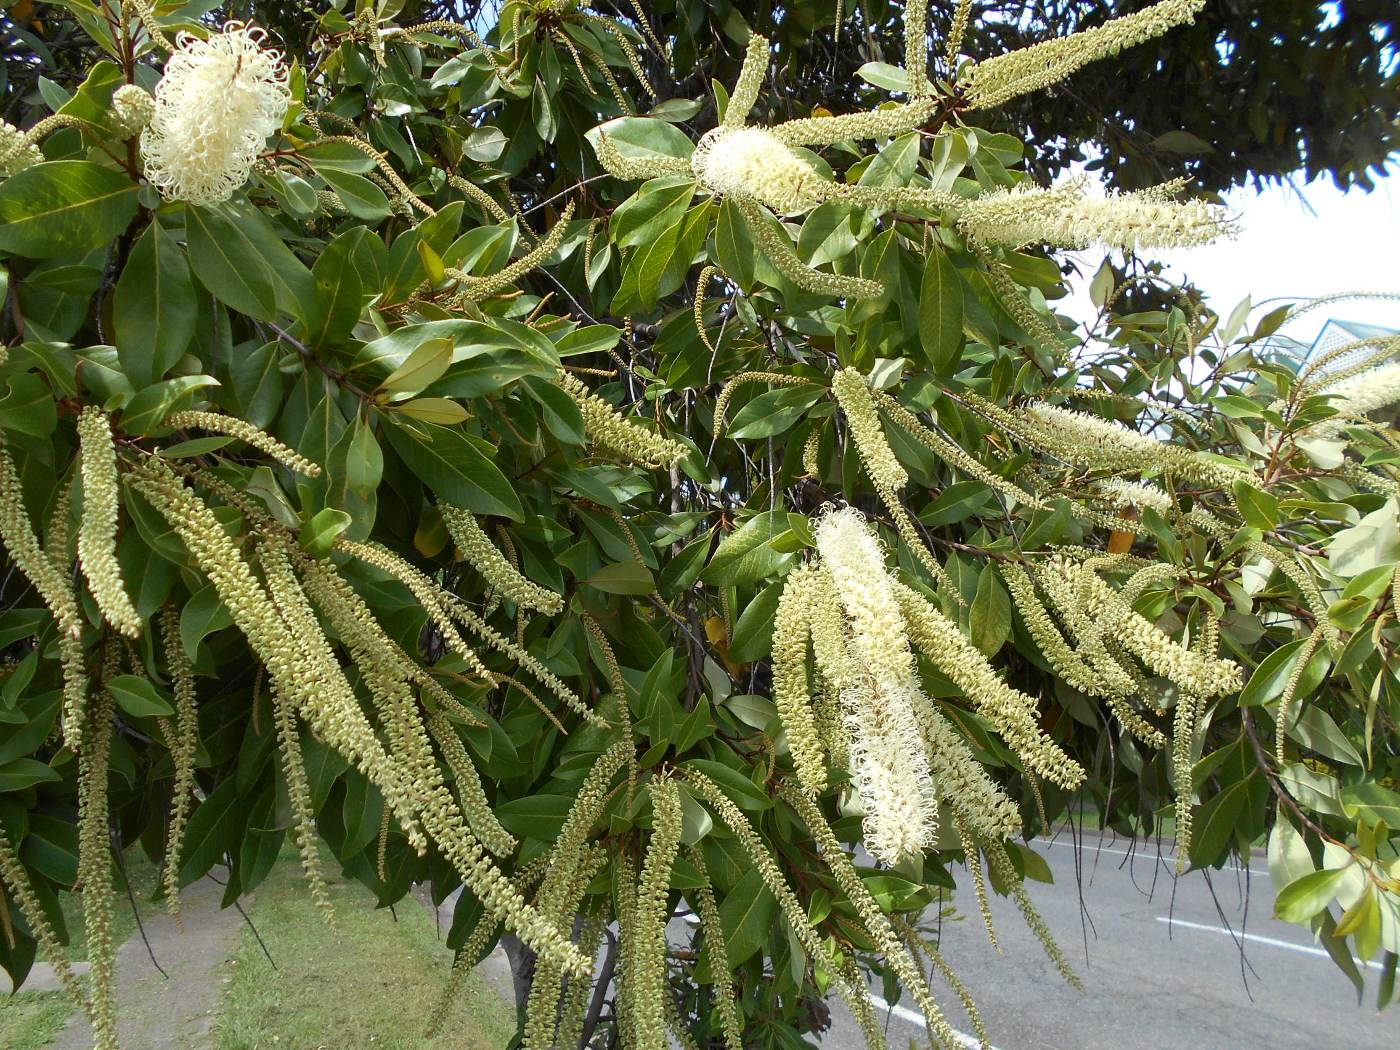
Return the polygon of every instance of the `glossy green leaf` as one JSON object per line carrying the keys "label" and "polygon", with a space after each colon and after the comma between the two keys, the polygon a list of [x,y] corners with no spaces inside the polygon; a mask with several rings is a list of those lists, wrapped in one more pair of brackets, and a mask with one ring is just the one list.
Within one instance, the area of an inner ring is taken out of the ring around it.
{"label": "glossy green leaf", "polygon": [[116,343],[124,371],[135,387],[146,386],[162,378],[183,355],[193,336],[198,315],[195,288],[183,250],[159,221],[153,221],[133,246],[117,284],[113,304],[113,323]]}
{"label": "glossy green leaf", "polygon": [[503,473],[461,431],[405,418],[399,414],[390,414],[385,432],[391,446],[411,469],[448,503],[484,514],[494,514],[522,521],[524,514],[519,499]]}
{"label": "glossy green leaf", "polygon": [[927,360],[936,374],[949,374],[958,363],[963,343],[963,289],[955,268],[945,252],[936,248],[930,251],[924,267],[919,296],[918,319],[920,345]]}
{"label": "glossy green leaf", "polygon": [[0,182],[0,251],[37,259],[80,254],[111,241],[126,229],[136,212],[138,187],[126,174],[88,160],[59,160],[36,164]]}
{"label": "glossy green leaf", "polygon": [[120,675],[108,680],[106,687],[121,709],[133,717],[169,716],[174,714],[173,704],[146,677],[134,675]]}

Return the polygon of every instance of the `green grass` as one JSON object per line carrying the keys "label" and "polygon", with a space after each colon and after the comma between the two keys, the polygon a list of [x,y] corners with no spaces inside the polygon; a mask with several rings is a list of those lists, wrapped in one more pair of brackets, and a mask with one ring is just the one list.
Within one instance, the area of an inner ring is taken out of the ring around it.
{"label": "green grass", "polygon": [[[164,908],[164,903],[152,903],[151,899],[159,884],[159,869],[140,848],[134,847],[125,852],[123,860],[131,885],[132,894],[144,918],[152,908]],[[70,961],[82,961],[87,959],[86,938],[80,893],[62,892],[59,897],[69,940],[64,951]],[[118,880],[114,890],[112,935],[113,943],[119,946],[136,933],[137,926],[125,888]]]}
{"label": "green grass", "polygon": [[[0,994],[0,1046],[7,1050],[37,1050],[48,1045],[61,1032],[75,1008],[65,992],[20,992],[13,995]],[[64,892],[59,897],[70,942],[64,946],[65,957],[74,962],[87,960],[86,942],[80,894]],[[148,902],[158,882],[158,869],[140,850],[132,849],[124,858],[135,898],[143,912],[154,906]],[[124,889],[118,886],[114,907],[113,942],[120,945],[136,932],[136,922]]]}
{"label": "green grass", "polygon": [[48,1045],[64,1027],[74,1008],[64,992],[21,992],[14,995],[0,995],[0,1045],[7,1050],[37,1050]]}
{"label": "green grass", "polygon": [[228,968],[229,981],[214,1029],[214,1050],[311,1050],[330,1046],[352,1050],[491,1050],[505,1046],[514,1030],[514,1010],[474,974],[438,1037],[429,1040],[424,1034],[427,1018],[448,976],[452,954],[439,939],[430,913],[417,900],[406,899],[397,906],[397,922],[388,909],[375,909],[373,898],[359,884],[335,879],[330,888],[336,916],[335,929],[330,928],[312,904],[296,861],[285,859],[256,892],[249,912],[278,967],[275,971],[248,930]]}

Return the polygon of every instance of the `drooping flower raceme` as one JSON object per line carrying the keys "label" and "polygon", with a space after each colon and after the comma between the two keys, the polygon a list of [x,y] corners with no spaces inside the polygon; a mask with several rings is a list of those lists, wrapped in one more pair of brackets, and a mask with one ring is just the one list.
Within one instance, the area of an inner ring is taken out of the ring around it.
{"label": "drooping flower raceme", "polygon": [[816,193],[819,177],[816,170],[767,129],[719,127],[709,132],[701,140],[692,158],[692,167],[699,180],[709,189],[735,198],[763,203],[779,214],[789,214],[819,203],[820,198]]}
{"label": "drooping flower raceme", "polygon": [[889,864],[926,851],[936,833],[938,800],[916,711],[919,686],[903,619],[877,538],[856,510],[845,509],[829,512],[816,528],[816,543],[849,622],[850,650],[863,673],[842,692],[851,752],[851,771],[864,812],[865,843],[873,855]]}
{"label": "drooping flower raceme", "polygon": [[206,205],[226,200],[246,182],[265,142],[281,125],[290,100],[288,71],[280,52],[263,47],[264,32],[231,21],[205,41],[183,32],[155,90],[155,112],[141,139],[146,176],[165,198]]}

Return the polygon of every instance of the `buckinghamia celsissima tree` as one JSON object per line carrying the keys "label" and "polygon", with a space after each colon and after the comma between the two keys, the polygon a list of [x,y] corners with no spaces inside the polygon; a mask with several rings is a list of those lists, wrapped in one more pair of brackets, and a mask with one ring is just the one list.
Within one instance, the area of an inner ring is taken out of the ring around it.
{"label": "buckinghamia celsissima tree", "polygon": [[[142,848],[161,864],[167,906],[214,865],[227,867],[226,904],[260,884],[289,834],[303,857],[308,894],[328,905],[322,870],[335,864],[388,904],[422,881],[439,901],[461,886],[442,998],[500,940],[514,960],[523,1047],[798,1046],[840,996],[877,1048],[884,1040],[867,982],[892,977],[944,1047],[985,1025],[923,916],[953,903],[990,919],[988,892],[1010,895],[1068,982],[1076,976],[1032,904],[1029,838],[1086,806],[1110,826],[1174,832],[1178,869],[1216,866],[1266,840],[1280,915],[1310,928],[1360,987],[1358,960],[1378,960],[1379,1002],[1392,1000],[1400,933],[1400,686],[1399,441],[1372,413],[1400,401],[1400,338],[1365,338],[1298,367],[1261,352],[1261,341],[1310,305],[1221,317],[1141,257],[1230,235],[1234,219],[1181,181],[1134,193],[1097,192],[1086,180],[1036,186],[1021,170],[1022,144],[977,120],[1129,47],[1167,49],[1204,0],[1166,0],[1095,29],[1006,54],[960,55],[971,4],[933,27],[921,2],[907,6],[904,66],[878,64],[855,112],[770,107],[770,26],[732,11],[725,38],[698,41],[686,17],[546,0],[505,3],[496,23],[412,22],[395,3],[304,13],[297,42],[181,4],[107,0],[50,8],[92,39],[83,80],[47,80],[0,131],[0,648],[0,962],[21,982],[37,955],[49,961],[107,1049],[116,1045],[113,849]],[[1059,313],[1061,248],[1110,250],[1090,287],[1097,318],[1078,329]],[[69,970],[56,892],[80,886],[91,976]],[[738,78],[687,99],[669,89],[704,54],[743,55]],[[785,8],[848,47],[863,46],[837,4]],[[677,952],[664,928],[682,909],[697,917],[692,944]]]}

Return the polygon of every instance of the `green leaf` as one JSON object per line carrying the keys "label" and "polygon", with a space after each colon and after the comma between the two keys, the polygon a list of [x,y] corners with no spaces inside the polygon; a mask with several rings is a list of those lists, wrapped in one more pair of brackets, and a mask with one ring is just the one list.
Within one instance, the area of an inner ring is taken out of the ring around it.
{"label": "green leaf", "polygon": [[1195,867],[1206,867],[1218,862],[1224,855],[1241,813],[1249,797],[1251,776],[1230,783],[1202,806],[1195,819],[1189,857]]}
{"label": "green leaf", "polygon": [[495,815],[504,828],[521,839],[528,838],[551,842],[557,837],[575,801],[573,795],[551,794],[537,794],[500,803],[495,809]]}
{"label": "green leaf", "polygon": [[195,391],[204,387],[220,385],[217,380],[207,375],[180,376],[155,383],[138,391],[124,409],[121,418],[121,427],[131,434],[146,435],[159,428],[168,414],[191,399]]}
{"label": "green leaf", "polygon": [[[13,712],[24,724],[19,728],[8,727],[0,738],[0,766],[19,758],[28,756],[42,745],[50,733],[57,718],[61,696],[59,692],[54,691],[24,698]],[[12,672],[10,679],[6,681],[7,695],[0,707],[7,706],[14,696],[8,695],[8,687],[15,682],[16,673]],[[37,664],[36,658],[29,664],[31,671]]]}
{"label": "green leaf", "polygon": [[422,397],[393,406],[395,411],[424,422],[446,426],[456,425],[465,422],[471,414],[458,402],[447,398],[433,397]]}
{"label": "green leaf", "polygon": [[1289,735],[1298,740],[1307,748],[1325,757],[1351,765],[1361,767],[1365,765],[1360,754],[1342,732],[1333,719],[1317,703],[1301,706],[1296,723],[1289,730]]}
{"label": "green leaf", "polygon": [[1271,530],[1277,526],[1279,518],[1279,502],[1277,498],[1254,487],[1243,481],[1236,481],[1233,487],[1234,496],[1246,524],[1264,531]]}
{"label": "green leaf", "polygon": [[660,592],[663,596],[670,597],[692,585],[699,576],[703,568],[711,546],[712,536],[709,532],[685,547],[662,567],[658,585]]}
{"label": "green leaf", "polygon": [[765,884],[761,873],[755,868],[749,868],[719,904],[718,910],[728,956],[727,961],[730,971],[734,971],[766,945],[778,910],[777,900]]}
{"label": "green leaf", "polygon": [[1182,155],[1192,155],[1213,152],[1214,149],[1210,143],[1191,133],[1183,130],[1172,130],[1157,136],[1151,143],[1152,147],[1161,150]]}
{"label": "green leaf", "polygon": [[744,609],[735,623],[729,653],[731,659],[737,662],[744,663],[755,661],[767,655],[771,648],[775,614],[784,585],[784,581],[777,581],[764,588]]}
{"label": "green leaf", "polygon": [[319,254],[312,268],[313,284],[313,297],[307,318],[307,342],[313,349],[340,342],[349,336],[362,311],[365,288],[356,260],[360,247],[371,234],[364,226],[356,226],[337,237]]}
{"label": "green leaf", "polygon": [[272,276],[274,301],[278,310],[285,315],[305,321],[315,300],[314,279],[311,272],[284,243],[280,234],[261,210],[248,203],[235,201],[222,204],[215,209],[205,209],[203,214],[207,225],[210,215],[218,216],[229,235],[228,245],[236,258],[258,259]]}
{"label": "green leaf", "polygon": [[689,136],[664,120],[644,117],[622,117],[607,122],[589,131],[587,137],[591,143],[596,143],[600,134],[605,134],[612,144],[623,157],[636,160],[688,159],[695,149]]}
{"label": "green leaf", "polygon": [[126,230],[137,210],[139,188],[126,174],[93,162],[81,160],[60,160],[36,164],[0,182],[0,251],[40,259],[82,254],[107,243]]}
{"label": "green leaf", "polygon": [[207,584],[194,593],[180,610],[180,633],[182,645],[188,659],[197,661],[199,644],[210,634],[234,625],[232,617],[220,598],[217,589],[211,584]]}
{"label": "green leaf", "polygon": [[904,69],[884,62],[873,61],[865,63],[856,70],[856,76],[870,84],[883,90],[906,94],[909,92],[909,77]]}
{"label": "green leaf", "polygon": [[609,234],[613,243],[622,248],[637,247],[651,242],[661,233],[678,222],[685,213],[695,193],[695,181],[684,174],[649,180],[614,211],[609,224]]}
{"label": "green leaf", "polygon": [[774,549],[774,541],[790,531],[786,511],[771,511],[761,513],[751,518],[740,528],[722,541],[700,578],[705,582],[717,586],[736,586],[755,582],[775,574],[794,559],[794,554],[780,552]]}
{"label": "green leaf", "polygon": [[303,525],[299,537],[300,546],[314,557],[323,558],[329,554],[337,538],[351,526],[351,516],[343,510],[328,507],[322,509]]}
{"label": "green leaf", "polygon": [[239,841],[243,828],[243,822],[237,818],[236,809],[240,804],[236,780],[230,776],[217,786],[191,814],[185,833],[179,882],[181,887],[187,886],[201,878],[215,865],[222,861],[225,853]]}
{"label": "green leaf", "polygon": [[452,362],[454,343],[450,338],[435,338],[426,341],[420,345],[379,385],[378,389],[396,397],[409,397],[428,387],[445,373]]}
{"label": "green leaf", "polygon": [[386,416],[390,425],[384,429],[389,443],[412,471],[446,502],[478,513],[505,516],[517,521],[525,519],[519,499],[504,474],[460,431],[404,418],[399,413]]}
{"label": "green leaf", "polygon": [[1328,546],[1328,567],[1333,574],[1347,579],[1381,564],[1390,564],[1400,561],[1400,531],[1396,503],[1392,500],[1373,512],[1368,514],[1356,525],[1335,534]]}
{"label": "green leaf", "polygon": [[328,141],[304,148],[299,151],[300,157],[310,162],[317,171],[322,173],[326,170],[364,174],[377,168],[376,161],[364,151],[346,142],[340,141]]}
{"label": "green leaf", "polygon": [[1315,871],[1291,882],[1278,893],[1275,903],[1275,915],[1285,921],[1302,924],[1307,922],[1330,903],[1347,872],[1347,868]]}
{"label": "green leaf", "polygon": [[[1241,707],[1256,706],[1268,703],[1281,695],[1300,657],[1305,640],[1300,639],[1286,644],[1271,652],[1255,669],[1237,701]],[[1305,699],[1322,681],[1330,664],[1330,659],[1324,647],[1318,647],[1300,681],[1294,701]]]}
{"label": "green leaf", "polygon": [[562,444],[578,446],[586,443],[586,435],[581,412],[577,405],[563,390],[539,377],[528,376],[523,379],[523,387],[540,403],[542,419],[546,428]]}
{"label": "green leaf", "polygon": [[344,172],[328,167],[323,169],[317,168],[318,172],[340,199],[349,213],[356,218],[372,222],[387,218],[392,211],[387,197],[379,187],[369,180],[359,175]]}
{"label": "green leaf", "polygon": [[53,390],[38,373],[26,372],[8,377],[5,381],[6,393],[0,400],[0,427],[46,439],[57,427],[57,409]]}
{"label": "green leaf", "polygon": [[200,282],[216,298],[238,312],[263,321],[272,321],[277,317],[278,309],[272,269],[258,254],[250,249],[244,236],[220,213],[211,209],[189,206],[186,210],[186,228],[190,267]]}
{"label": "green leaf", "polygon": [[106,687],[118,705],[128,714],[134,717],[167,716],[175,714],[173,705],[146,677],[135,675],[118,675],[107,681]]}
{"label": "green leaf", "polygon": [[1377,783],[1370,782],[1348,786],[1341,791],[1341,798],[1348,817],[1352,819],[1363,819],[1371,826],[1382,820],[1391,829],[1400,828],[1400,794]]}
{"label": "green leaf", "polygon": [[771,798],[744,775],[724,764],[708,759],[689,759],[683,765],[703,773],[716,783],[724,793],[740,808],[757,811],[765,810],[771,807],[773,803]]}
{"label": "green leaf", "polygon": [[31,758],[26,757],[17,759],[0,767],[0,793],[19,791],[39,783],[58,781],[62,779],[59,773],[48,765]]}
{"label": "green leaf", "polygon": [[634,560],[606,565],[581,582],[608,593],[626,595],[647,595],[655,592],[656,586],[652,575],[645,565]]}
{"label": "green leaf", "polygon": [[974,599],[970,611],[970,629],[972,642],[984,655],[991,656],[998,652],[1010,636],[1012,624],[1012,608],[1009,595],[993,564],[987,564],[982,569]]}
{"label": "green leaf", "polygon": [[1275,886],[1282,886],[1314,871],[1314,866],[1304,838],[1288,818],[1280,816],[1270,834],[1268,842],[1268,862],[1270,876]]}
{"label": "green leaf", "polygon": [[804,416],[808,409],[825,395],[826,391],[815,384],[780,388],[764,392],[751,400],[735,415],[730,426],[726,428],[726,436],[733,439],[759,439],[785,433]]}
{"label": "green leaf", "polygon": [[157,220],[152,222],[133,247],[116,287],[113,303],[113,327],[122,369],[136,388],[157,382],[182,357],[193,335],[198,314],[195,289],[183,250]]}
{"label": "green leaf", "polygon": [[755,270],[756,249],[752,234],[737,205],[732,200],[725,200],[720,208],[715,229],[715,262],[730,280],[746,293],[752,291],[756,279]]}
{"label": "green leaf", "polygon": [[963,343],[963,290],[956,269],[943,251],[935,247],[929,252],[920,288],[918,320],[920,343],[926,358],[936,374],[947,375],[953,371],[959,360]]}

